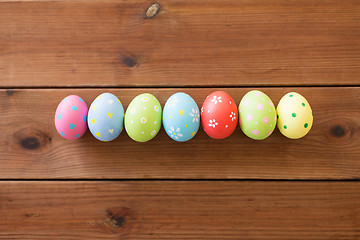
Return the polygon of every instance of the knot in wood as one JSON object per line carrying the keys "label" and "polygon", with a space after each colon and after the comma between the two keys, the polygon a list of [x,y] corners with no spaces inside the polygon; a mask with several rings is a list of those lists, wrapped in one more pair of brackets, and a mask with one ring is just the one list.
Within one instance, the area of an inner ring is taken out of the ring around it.
{"label": "knot in wood", "polygon": [[52,140],[47,133],[42,130],[38,129],[28,128],[23,128],[14,133],[14,138],[17,143],[24,149],[29,150],[40,150],[45,148]]}
{"label": "knot in wood", "polygon": [[335,137],[339,138],[343,137],[346,133],[346,131],[343,126],[339,125],[336,125],[332,127],[331,130],[331,134]]}
{"label": "knot in wood", "polygon": [[145,14],[147,18],[151,18],[155,17],[158,12],[160,9],[160,4],[158,3],[154,3],[147,9]]}
{"label": "knot in wood", "polygon": [[334,121],[334,123],[330,125],[327,135],[330,140],[332,139],[332,140],[336,141],[337,144],[345,144],[351,139],[352,133],[352,122],[344,119],[339,119]]}
{"label": "knot in wood", "polygon": [[123,231],[127,231],[128,230],[133,226],[135,218],[134,213],[132,210],[126,207],[122,207],[118,208],[106,209],[106,214],[107,216],[104,222],[105,227],[109,230],[113,232]]}
{"label": "knot in wood", "polygon": [[122,61],[123,61],[123,62],[127,67],[132,68],[133,68],[138,65],[137,61],[134,57],[130,56],[125,56]]}
{"label": "knot in wood", "polygon": [[40,147],[40,143],[38,139],[35,137],[27,137],[23,139],[22,139],[20,143],[21,143],[22,147],[29,150],[34,150],[39,148]]}

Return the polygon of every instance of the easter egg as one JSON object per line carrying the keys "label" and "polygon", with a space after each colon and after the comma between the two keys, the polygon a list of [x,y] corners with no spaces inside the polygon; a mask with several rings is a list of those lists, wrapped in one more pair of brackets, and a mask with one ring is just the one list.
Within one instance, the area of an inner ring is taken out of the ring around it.
{"label": "easter egg", "polygon": [[209,137],[216,139],[223,139],[231,135],[235,129],[237,124],[237,111],[238,113],[237,107],[234,101],[230,95],[223,91],[215,91],[206,97],[201,109],[201,122],[204,130]]}
{"label": "easter egg", "polygon": [[153,95],[148,93],[144,93],[139,95],[132,100],[127,109],[125,115],[125,127],[126,131],[131,138],[135,141],[140,142],[145,142],[150,140],[156,136],[159,131],[161,126],[162,110],[161,106],[158,100]]}
{"label": "easter egg", "polygon": [[58,132],[63,138],[71,140],[81,138],[79,137],[83,136],[87,129],[87,120],[88,108],[86,104],[82,98],[78,96],[74,95],[70,95],[63,99],[59,104],[56,110],[55,117],[55,125]]}
{"label": "easter egg", "polygon": [[111,141],[118,137],[123,129],[124,121],[124,110],[122,105],[119,99],[114,95],[110,93],[103,93],[96,98],[92,103],[89,109],[88,116],[88,126],[90,131],[95,138],[101,141]]}
{"label": "easter egg", "polygon": [[179,92],[172,95],[167,101],[164,107],[163,114],[163,125],[165,130],[169,137],[170,137],[176,141],[183,142],[187,141],[194,137],[197,132],[199,128],[200,122],[200,114],[199,109],[196,103],[191,96],[183,92]]}
{"label": "easter egg", "polygon": [[283,135],[291,139],[298,139],[304,137],[310,130],[312,126],[313,122],[313,116],[311,107],[307,100],[301,95],[295,92],[290,92],[283,96],[280,101],[277,107],[278,120],[277,124],[278,128]]}
{"label": "easter egg", "polygon": [[266,138],[271,135],[274,130],[276,126],[276,111],[273,103],[269,97],[264,93],[260,91],[256,90],[252,90],[245,95],[242,99],[239,105],[239,117],[240,127],[244,134],[253,139],[258,140],[262,140]]}

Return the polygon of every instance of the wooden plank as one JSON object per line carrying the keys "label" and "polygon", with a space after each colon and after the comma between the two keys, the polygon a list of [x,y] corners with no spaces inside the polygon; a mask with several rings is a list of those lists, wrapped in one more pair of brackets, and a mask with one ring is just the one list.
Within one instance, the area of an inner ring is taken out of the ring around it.
{"label": "wooden plank", "polygon": [[293,239],[338,239],[355,240],[360,238],[360,182],[250,182],[244,181],[220,182],[139,181],[133,182],[0,182],[1,217],[0,222],[0,239],[160,239],[264,239],[268,240]]}
{"label": "wooden plank", "polygon": [[[170,139],[163,130],[152,141],[145,143],[133,142],[124,131],[117,140],[109,143],[98,142],[88,131],[81,140],[71,141],[63,139],[56,131],[54,124],[54,116],[57,105],[67,95],[76,94],[84,98],[88,106],[96,96],[105,91],[111,92],[118,96],[126,108],[130,101],[137,95],[144,92],[150,92],[157,96],[163,107],[167,98],[175,92],[184,91],[191,95],[200,106],[207,95],[216,89],[173,89],[167,88],[155,89],[35,89],[0,90],[0,179],[27,178],[141,178],[222,179],[226,178],[241,179],[360,179],[360,87],[355,87],[335,88],[261,88],[276,104],[286,92],[295,91],[304,95],[311,104],[314,115],[314,126],[305,138],[298,140],[290,140],[281,135],[277,129],[269,138],[263,141],[255,141],[245,136],[238,127],[232,136],[224,140],[210,139],[202,130],[189,142],[179,143]],[[237,104],[245,93],[251,89],[245,88],[225,89],[234,99]]]}
{"label": "wooden plank", "polygon": [[141,0],[127,1],[118,0],[60,1],[7,1],[0,3],[0,87],[33,86],[175,86],[239,86],[360,85],[360,1],[354,0],[309,0],[301,1],[265,0],[241,1],[225,0],[178,1],[160,0],[160,11],[151,19],[145,17],[146,9],[154,2]]}

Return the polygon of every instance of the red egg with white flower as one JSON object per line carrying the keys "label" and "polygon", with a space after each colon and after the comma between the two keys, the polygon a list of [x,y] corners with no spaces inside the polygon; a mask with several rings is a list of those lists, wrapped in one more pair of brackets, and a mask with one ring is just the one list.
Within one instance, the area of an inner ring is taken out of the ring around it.
{"label": "red egg with white flower", "polygon": [[234,131],[237,125],[238,118],[237,111],[237,107],[234,101],[230,95],[223,91],[216,91],[208,95],[203,104],[201,110],[201,122],[204,130],[209,137],[216,139],[223,139],[231,135]]}

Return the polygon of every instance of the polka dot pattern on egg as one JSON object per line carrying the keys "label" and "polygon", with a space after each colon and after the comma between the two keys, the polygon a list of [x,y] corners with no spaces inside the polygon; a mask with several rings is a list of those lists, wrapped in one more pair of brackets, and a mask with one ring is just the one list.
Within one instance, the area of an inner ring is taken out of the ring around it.
{"label": "polka dot pattern on egg", "polygon": [[312,110],[309,103],[307,101],[303,96],[295,92],[291,92],[284,95],[279,102],[277,107],[278,121],[278,128],[281,133],[285,136],[291,139],[296,139],[300,138],[304,136],[309,132],[311,128],[313,123],[313,119]]}
{"label": "polka dot pattern on egg", "polygon": [[79,97],[75,95],[71,95],[63,99],[59,104],[56,111],[55,116],[55,125],[57,130],[61,136],[67,139],[71,140],[80,138],[85,133],[87,129],[87,125],[86,121],[88,112],[88,109],[85,102]]}

